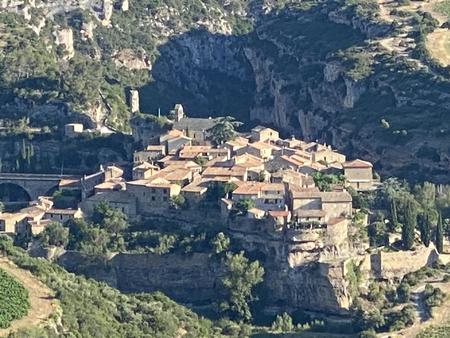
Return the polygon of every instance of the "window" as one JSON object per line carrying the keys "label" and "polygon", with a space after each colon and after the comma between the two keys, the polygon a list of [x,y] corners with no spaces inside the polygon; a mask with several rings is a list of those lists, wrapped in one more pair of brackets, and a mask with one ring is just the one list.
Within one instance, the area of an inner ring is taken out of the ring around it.
{"label": "window", "polygon": [[153,201],[155,201],[156,197],[155,199],[155,196],[152,196],[151,199]]}
{"label": "window", "polygon": [[152,193],[155,193],[157,191],[155,190],[157,189],[153,188],[151,189]]}
{"label": "window", "polygon": [[163,201],[167,201],[169,199],[167,197],[163,197]]}

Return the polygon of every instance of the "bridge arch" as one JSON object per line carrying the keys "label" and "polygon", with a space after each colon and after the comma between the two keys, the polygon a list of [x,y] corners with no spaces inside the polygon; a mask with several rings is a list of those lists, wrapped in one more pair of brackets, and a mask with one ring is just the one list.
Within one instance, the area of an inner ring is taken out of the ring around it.
{"label": "bridge arch", "polygon": [[25,187],[15,182],[0,182],[0,200],[5,203],[12,202],[28,202],[32,200],[33,196],[31,192]]}

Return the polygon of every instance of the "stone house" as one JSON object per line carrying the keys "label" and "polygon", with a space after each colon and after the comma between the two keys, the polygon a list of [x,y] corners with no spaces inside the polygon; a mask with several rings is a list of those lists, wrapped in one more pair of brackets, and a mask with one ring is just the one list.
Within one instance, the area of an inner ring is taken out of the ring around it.
{"label": "stone house", "polygon": [[267,143],[261,142],[257,142],[253,143],[250,143],[246,145],[246,146],[236,150],[236,155],[239,156],[245,154],[245,153],[250,154],[265,160],[270,158],[272,154],[273,146]]}
{"label": "stone house", "polygon": [[197,144],[206,144],[208,140],[209,134],[209,130],[213,127],[218,123],[218,119],[208,118],[190,118],[185,115],[183,108],[181,104],[177,104],[173,110],[175,117],[173,124],[173,128],[183,131],[184,135],[190,138]]}
{"label": "stone house", "polygon": [[274,172],[285,169],[290,169],[296,171],[297,171],[305,164],[305,160],[296,157],[285,155],[281,155],[283,156],[278,156],[271,159],[267,161],[264,165],[266,170],[270,172]]}
{"label": "stone house", "polygon": [[9,213],[3,212],[1,213],[0,214],[0,235],[1,233],[8,234],[13,234],[18,233],[20,229],[25,228],[27,220],[27,214],[25,213],[20,212],[14,213]]}
{"label": "stone house", "polygon": [[207,180],[215,180],[219,179],[221,181],[229,181],[233,179],[241,181],[247,181],[248,175],[247,168],[238,166],[231,167],[209,167],[204,170],[202,174],[202,177]]}
{"label": "stone house", "polygon": [[148,145],[145,150],[139,151],[135,151],[133,155],[133,161],[134,163],[138,163],[149,162],[150,163],[163,157],[166,155],[166,147],[163,145]]}
{"label": "stone house", "polygon": [[192,138],[185,136],[181,136],[173,138],[172,138],[168,140],[165,143],[167,154],[176,154],[179,150],[185,146],[188,146],[192,144]]}
{"label": "stone house", "polygon": [[96,194],[108,191],[115,190],[124,190],[125,188],[125,180],[122,178],[115,178],[99,184],[94,187],[94,191]]}
{"label": "stone house", "polygon": [[240,149],[246,146],[249,142],[250,141],[246,138],[238,136],[234,139],[226,142],[220,147],[229,149],[231,154],[234,155],[238,149]]}
{"label": "stone house", "polygon": [[304,188],[311,188],[315,187],[315,183],[313,177],[309,175],[298,172],[291,169],[283,169],[271,174],[271,183],[285,183],[297,186]]}
{"label": "stone house", "polygon": [[137,211],[140,213],[144,213],[153,209],[159,210],[168,208],[170,198],[180,195],[181,190],[181,186],[177,184],[174,184],[163,178],[158,178],[152,181],[146,180],[133,181],[127,182],[127,191],[136,198],[137,204]]}
{"label": "stone house", "polygon": [[257,126],[251,130],[251,140],[254,142],[275,142],[280,139],[279,138],[279,132],[270,128],[265,127],[261,126]]}
{"label": "stone house", "polygon": [[189,206],[194,206],[199,204],[203,199],[208,189],[208,182],[205,182],[199,178],[182,188],[181,191],[182,196],[184,197]]}
{"label": "stone house", "polygon": [[84,215],[92,216],[96,205],[101,202],[105,202],[113,208],[117,209],[121,211],[125,214],[131,219],[135,218],[137,214],[137,202],[136,197],[132,195],[129,191],[122,190],[120,191],[111,191],[99,193],[92,196],[86,199],[80,203],[80,207]]}
{"label": "stone house", "polygon": [[148,179],[159,171],[159,167],[154,165],[147,162],[144,162],[139,165],[134,167],[132,170],[132,176],[133,180],[137,180]]}
{"label": "stone house", "polygon": [[343,163],[344,173],[346,180],[346,185],[351,187],[359,191],[369,190],[373,188],[374,183],[373,176],[373,165],[369,162],[358,159]]}
{"label": "stone house", "polygon": [[238,188],[233,191],[232,196],[232,200],[236,203],[243,199],[251,199],[255,204],[255,208],[266,211],[271,210],[285,210],[285,188],[284,184],[259,182],[242,182],[238,184]]}
{"label": "stone house", "polygon": [[224,157],[229,160],[230,156],[230,150],[226,148],[214,148],[210,146],[186,146],[179,150],[178,157],[181,159],[188,159],[192,160],[198,157],[201,157],[210,160],[219,157]]}
{"label": "stone house", "polygon": [[313,162],[332,163],[336,162],[339,163],[344,163],[346,160],[346,156],[337,152],[333,151],[330,146],[320,146],[317,151],[313,152],[312,154],[312,158]]}
{"label": "stone house", "polygon": [[59,209],[54,208],[50,209],[45,212],[44,219],[45,219],[62,223],[64,223],[72,219],[78,219],[83,218],[83,213],[80,208],[76,209]]}
{"label": "stone house", "polygon": [[290,185],[289,188],[290,208],[294,217],[300,222],[307,221],[317,221],[321,223],[325,223],[330,219],[335,218],[350,217],[352,213],[352,196],[345,190],[340,191],[322,192],[315,188],[301,188],[297,186]]}

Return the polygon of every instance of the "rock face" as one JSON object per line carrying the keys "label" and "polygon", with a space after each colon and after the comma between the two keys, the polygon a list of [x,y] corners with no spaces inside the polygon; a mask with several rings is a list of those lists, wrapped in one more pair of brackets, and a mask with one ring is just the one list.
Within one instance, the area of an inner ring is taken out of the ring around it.
{"label": "rock face", "polygon": [[[317,140],[331,144],[352,157],[363,157],[375,163],[375,169],[385,175],[398,176],[412,180],[431,180],[437,183],[449,183],[449,178],[446,172],[450,166],[450,158],[447,147],[450,127],[449,121],[441,116],[448,115],[447,90],[450,86],[447,80],[433,86],[434,74],[425,74],[410,68],[392,56],[380,56],[380,51],[366,46],[364,40],[386,34],[391,27],[368,20],[357,20],[340,11],[330,12],[325,16],[321,13],[299,12],[293,10],[259,16],[255,31],[243,37],[239,37],[203,32],[182,34],[171,39],[160,48],[161,55],[155,60],[152,75],[156,82],[143,90],[143,95],[157,92],[162,97],[167,97],[174,87],[183,95],[174,95],[174,101],[164,106],[164,100],[142,101],[144,111],[155,111],[158,106],[168,109],[176,101],[183,102],[188,112],[193,111],[205,116],[213,112],[218,115],[231,113],[238,118],[276,126],[286,135],[295,134],[308,140]],[[365,74],[353,76],[350,62],[336,56],[351,46],[360,46],[373,62]],[[383,118],[393,122],[390,130],[382,130],[379,122]],[[420,159],[413,172],[408,166],[415,157]],[[233,102],[225,101],[221,95],[234,98]],[[434,133],[429,133],[423,125],[429,125]],[[320,26],[321,34],[313,34]],[[427,98],[440,97],[433,102]],[[400,80],[397,74],[404,74]]]}
{"label": "rock face", "polygon": [[[394,252],[369,254],[359,252],[351,246],[346,236],[342,235],[343,228],[335,229],[329,234],[305,232],[294,236],[288,231],[275,230],[270,222],[266,222],[239,218],[229,223],[229,235],[234,246],[245,251],[247,256],[253,259],[258,259],[265,269],[264,280],[258,288],[257,294],[265,311],[277,313],[299,309],[342,315],[347,314],[352,302],[350,291],[349,269],[353,266],[359,270],[363,279],[367,281],[369,278],[400,279],[406,274],[417,270],[434,262],[438,256],[434,247],[418,247],[416,251]],[[221,281],[226,272],[221,258],[208,252],[200,252],[185,254],[135,254],[129,253],[117,254],[106,260],[97,259],[75,252],[66,252],[58,258],[58,262],[71,272],[80,273],[105,282],[123,291],[130,292],[153,291],[160,290],[177,301],[194,306],[201,306],[218,300],[225,294]],[[211,223],[210,216],[202,218],[195,214],[191,216],[187,212],[173,218],[168,214],[172,225],[188,230],[194,223],[201,227]],[[150,222],[157,222],[159,216],[155,217]]]}
{"label": "rock face", "polygon": [[[320,262],[316,259],[304,260],[295,266],[290,265],[287,258],[289,247],[283,234],[267,233],[266,223],[249,221],[239,220],[239,227],[231,232],[232,242],[237,244],[251,256],[257,256],[265,269],[264,281],[262,285],[262,293],[258,295],[263,301],[266,308],[289,309],[296,309],[300,308],[336,314],[345,314],[350,306],[351,298],[347,290],[344,267],[345,260],[336,255],[328,262]],[[224,267],[220,258],[209,253],[175,254],[156,255],[152,254],[118,254],[109,259],[106,263],[75,252],[67,252],[58,258],[58,263],[70,271],[83,274],[105,282],[123,291],[130,292],[151,291],[160,290],[176,301],[194,305],[208,304],[220,298],[224,292],[221,280],[225,273]],[[179,226],[184,227],[193,222],[181,216]]]}
{"label": "rock face", "polygon": [[61,46],[63,46],[64,50],[64,59],[70,60],[75,54],[74,46],[73,31],[69,28],[63,28],[65,29],[60,29],[55,32],[55,41],[56,45]]}
{"label": "rock face", "polygon": [[130,103],[130,108],[132,113],[134,113],[139,112],[140,108],[139,99],[139,94],[138,90],[130,90],[130,95],[129,93],[130,99],[129,97]]}

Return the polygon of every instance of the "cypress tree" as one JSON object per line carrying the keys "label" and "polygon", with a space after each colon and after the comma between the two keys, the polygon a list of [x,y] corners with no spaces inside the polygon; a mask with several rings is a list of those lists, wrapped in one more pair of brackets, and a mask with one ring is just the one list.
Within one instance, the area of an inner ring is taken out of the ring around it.
{"label": "cypress tree", "polygon": [[391,203],[391,213],[392,223],[393,229],[391,230],[395,231],[398,227],[398,223],[397,210],[395,198],[392,198]]}
{"label": "cypress tree", "polygon": [[441,213],[439,213],[438,222],[436,230],[436,238],[435,242],[437,251],[440,253],[444,252],[443,251],[443,231],[442,218]]}
{"label": "cypress tree", "polygon": [[413,209],[412,204],[409,200],[406,205],[404,219],[405,219],[404,223],[402,227],[402,241],[404,249],[407,250],[411,249],[413,247],[415,234],[414,232],[416,223],[416,221]]}
{"label": "cypress tree", "polygon": [[430,243],[431,238],[430,237],[430,218],[429,214],[427,212],[420,214],[418,218],[419,222],[421,240],[426,247],[428,247]]}

